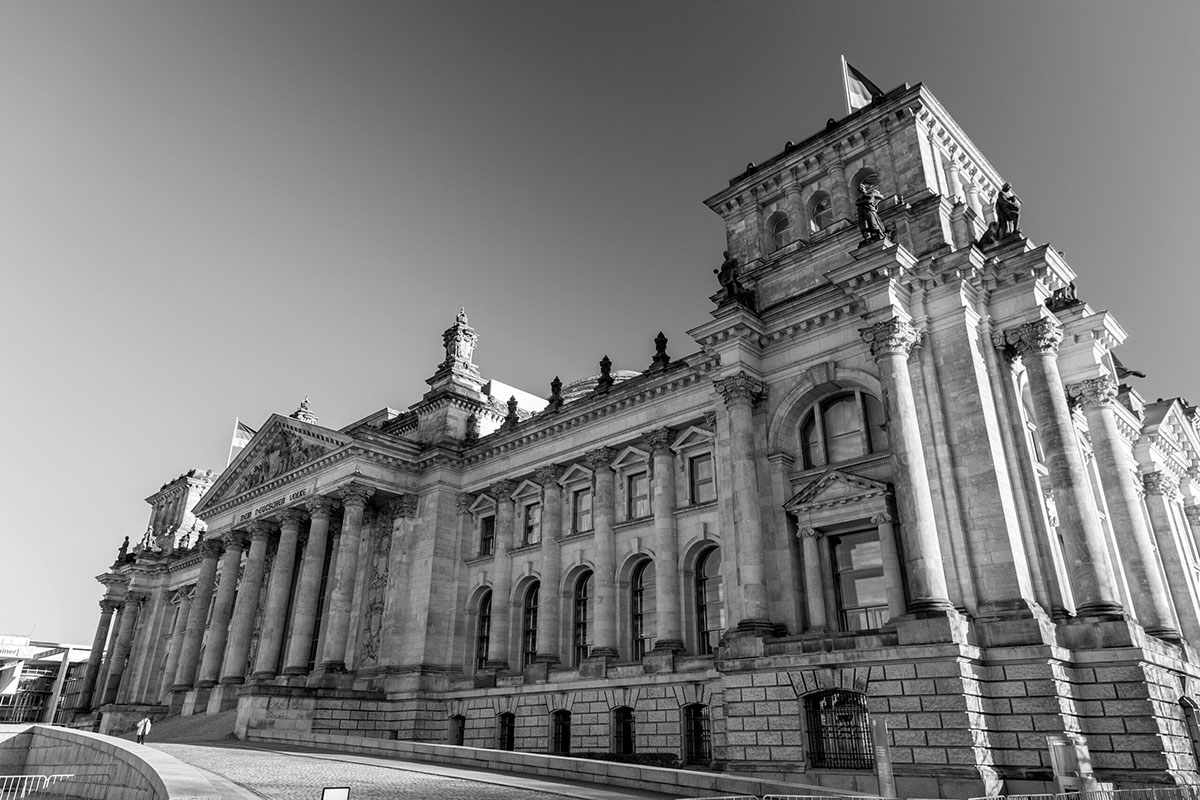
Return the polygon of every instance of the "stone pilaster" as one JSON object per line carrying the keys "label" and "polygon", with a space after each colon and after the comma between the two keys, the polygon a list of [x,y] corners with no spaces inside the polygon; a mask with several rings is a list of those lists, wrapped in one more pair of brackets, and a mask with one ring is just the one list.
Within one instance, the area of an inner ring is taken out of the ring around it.
{"label": "stone pilaster", "polygon": [[594,472],[593,513],[594,574],[593,587],[593,613],[594,623],[590,653],[591,657],[617,658],[617,610],[615,580],[616,544],[612,526],[615,515],[615,476],[611,466],[617,454],[615,448],[601,447],[585,453],[585,458]]}
{"label": "stone pilaster", "polygon": [[105,646],[108,640],[114,613],[119,607],[119,602],[107,597],[100,601],[101,614],[94,637],[87,664],[83,683],[80,690],[80,695],[87,704],[87,708],[81,708],[80,711],[88,711],[92,707],[91,699],[96,687]]}
{"label": "stone pilaster", "polygon": [[291,595],[291,585],[299,539],[300,524],[305,515],[299,508],[283,509],[279,516],[280,534],[268,586],[267,601],[256,656],[253,676],[254,680],[266,680],[274,677],[279,671],[280,651],[285,634],[284,627]]}
{"label": "stone pilaster", "polygon": [[285,661],[284,675],[303,675],[308,673],[317,611],[320,601],[321,580],[328,545],[330,517],[338,502],[332,498],[320,496],[307,500],[306,507],[311,517],[311,523],[306,546],[304,550],[300,576],[293,612],[292,633]]}
{"label": "stone pilaster", "polygon": [[1034,414],[1042,442],[1057,510],[1067,565],[1076,601],[1076,611],[1081,617],[1120,618],[1123,614],[1115,579],[1108,559],[1106,545],[1057,364],[1057,350],[1062,337],[1061,326],[1053,319],[1043,318],[994,335],[994,344],[1022,357],[1027,370]]}
{"label": "stone pilaster", "polygon": [[178,606],[176,610],[174,622],[168,646],[167,657],[159,689],[158,698],[160,702],[167,698],[174,685],[174,678],[183,646],[191,607],[192,595],[192,589],[185,588],[180,590],[176,593]]}
{"label": "stone pilaster", "polygon": [[557,482],[564,470],[561,465],[553,464],[536,471],[536,480],[543,486],[541,568],[541,587],[538,613],[537,652],[535,661],[551,665],[559,663],[560,639],[559,631],[562,602],[560,589],[561,579],[561,562],[560,541],[563,523],[563,489]]}
{"label": "stone pilaster", "polygon": [[320,667],[325,672],[344,672],[346,668],[347,648],[352,603],[354,598],[358,567],[358,555],[362,529],[363,512],[369,500],[375,493],[375,489],[359,484],[352,483],[341,489],[340,494],[345,511],[337,556],[337,565],[327,627],[324,638]]}
{"label": "stone pilaster", "polygon": [[1183,532],[1179,530],[1173,507],[1178,504],[1180,498],[1179,479],[1166,472],[1157,471],[1146,474],[1143,479],[1146,506],[1162,560],[1168,578],[1167,582],[1184,636],[1191,642],[1200,642],[1200,610],[1190,588],[1191,563],[1187,548],[1182,541]]}
{"label": "stone pilaster", "polygon": [[124,607],[117,639],[113,648],[112,659],[100,705],[107,705],[115,702],[128,661],[136,627],[136,623],[140,608],[148,596],[145,592],[129,591],[125,596]]}
{"label": "stone pilaster", "polygon": [[667,427],[648,432],[643,439],[651,453],[653,464],[652,508],[654,520],[656,631],[655,652],[683,652],[683,647],[681,600],[678,590],[678,537],[674,513],[676,508],[675,455],[670,446],[675,437],[675,432]]}
{"label": "stone pilaster", "polygon": [[517,484],[510,480],[502,480],[491,487],[490,492],[496,503],[496,513],[491,612],[491,624],[486,668],[497,670],[508,670],[508,654],[512,617],[511,591],[512,585],[512,572],[509,554],[512,547],[515,509],[511,495]]}
{"label": "stone pilaster", "polygon": [[923,448],[907,359],[921,335],[907,320],[893,318],[872,325],[861,332],[879,369],[888,419],[889,444],[896,498],[900,519],[902,550],[909,589],[908,611],[914,613],[952,611],[953,607],[949,600]]}
{"label": "stone pilaster", "polygon": [[1091,441],[1114,535],[1129,585],[1131,600],[1138,619],[1150,634],[1177,641],[1181,636],[1172,613],[1170,596],[1156,554],[1151,532],[1148,527],[1134,480],[1134,463],[1119,429],[1115,406],[1118,389],[1115,381],[1109,375],[1083,381],[1069,387],[1069,394],[1077,399],[1085,412]]}
{"label": "stone pilaster", "polygon": [[801,542],[803,563],[805,600],[808,617],[806,632],[826,632],[829,628],[827,606],[824,591],[824,578],[821,560],[820,543],[821,534],[813,528],[800,528],[796,533]]}
{"label": "stone pilaster", "polygon": [[904,614],[906,609],[902,566],[895,533],[895,520],[892,512],[884,511],[872,517],[871,522],[877,526],[886,587],[889,618],[894,619]]}
{"label": "stone pilaster", "polygon": [[253,522],[250,528],[250,550],[237,594],[234,615],[229,633],[221,678],[221,685],[235,685],[244,683],[246,667],[255,621],[259,613],[258,602],[264,575],[268,542],[275,529],[275,524],[265,520]]}
{"label": "stone pilaster", "polygon": [[223,550],[223,545],[219,540],[207,538],[201,542],[202,561],[193,597],[192,606],[175,676],[174,691],[186,691],[193,688],[198,667],[198,659],[207,621],[208,611],[212,598],[219,558]]}
{"label": "stone pilaster", "polygon": [[209,632],[197,684],[201,688],[208,688],[217,685],[220,675],[221,660],[224,655],[230,621],[233,610],[237,582],[243,553],[248,543],[248,537],[239,531],[225,536],[225,552],[220,565],[220,579],[216,594],[216,599],[209,625]]}
{"label": "stone pilaster", "polygon": [[828,169],[831,186],[831,203],[835,220],[852,216],[851,205],[846,180],[844,163],[839,153]]}

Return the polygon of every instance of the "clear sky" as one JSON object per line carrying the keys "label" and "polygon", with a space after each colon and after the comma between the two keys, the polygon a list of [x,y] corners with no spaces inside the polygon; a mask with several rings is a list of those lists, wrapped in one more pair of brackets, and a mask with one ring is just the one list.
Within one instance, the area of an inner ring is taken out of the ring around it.
{"label": "clear sky", "polygon": [[0,0],[0,380],[2,534],[0,632],[89,642],[98,617],[101,574],[126,534],[136,542],[148,522],[147,496],[189,467],[223,468],[235,416],[256,427],[272,412],[290,413],[307,393],[322,423],[337,428],[384,406],[402,409],[417,401],[442,354],[440,336],[462,305],[482,337],[475,358],[485,375],[542,395],[552,377],[582,378],[606,352],[620,369],[644,369],[660,328],[678,357],[694,350],[684,331],[706,320],[724,239],[721,220],[700,203],[752,161],[762,161],[844,113],[838,61],[841,53],[883,88],[925,82],[1024,200],[1022,229],[1036,242],[1052,241],[1079,274],[1079,297],[1113,312],[1132,335],[1118,354],[1150,377],[1137,383],[1144,396],[1200,396],[1196,356],[1197,90],[1200,2],[661,2],[657,3],[77,2]]}

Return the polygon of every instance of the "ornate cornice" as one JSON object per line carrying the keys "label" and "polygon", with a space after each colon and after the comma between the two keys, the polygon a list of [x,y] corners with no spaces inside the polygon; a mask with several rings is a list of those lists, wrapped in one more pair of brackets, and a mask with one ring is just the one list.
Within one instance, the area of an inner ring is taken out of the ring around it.
{"label": "ornate cornice", "polygon": [[1010,358],[1014,355],[1023,357],[1032,354],[1056,354],[1063,335],[1061,323],[1049,318],[1041,318],[1003,331],[998,331],[993,334],[993,345],[1007,354]]}
{"label": "ornate cornice", "polygon": [[921,339],[922,333],[909,322],[899,318],[891,318],[874,324],[860,331],[863,340],[868,344],[872,356],[877,359],[885,355],[900,355],[906,358]]}
{"label": "ornate cornice", "polygon": [[1169,500],[1175,500],[1179,495],[1179,479],[1170,474],[1162,471],[1157,471],[1143,475],[1143,482],[1145,490],[1148,495],[1164,496]]}
{"label": "ornate cornice", "polygon": [[714,379],[713,383],[715,392],[721,396],[727,405],[731,405],[742,402],[753,404],[766,396],[767,390],[766,385],[761,381],[751,376],[743,370],[733,375],[722,378]]}
{"label": "ornate cornice", "polygon": [[376,491],[373,487],[366,486],[361,484],[351,483],[341,488],[339,492],[343,505],[349,508],[355,506],[363,508]]}
{"label": "ornate cornice", "polygon": [[1111,376],[1106,375],[1081,381],[1067,387],[1068,396],[1079,404],[1084,410],[1095,407],[1110,407],[1114,405],[1118,394],[1118,386]]}
{"label": "ornate cornice", "polygon": [[603,468],[610,466],[618,454],[618,451],[614,448],[605,446],[585,452],[584,457],[592,471],[598,471]]}

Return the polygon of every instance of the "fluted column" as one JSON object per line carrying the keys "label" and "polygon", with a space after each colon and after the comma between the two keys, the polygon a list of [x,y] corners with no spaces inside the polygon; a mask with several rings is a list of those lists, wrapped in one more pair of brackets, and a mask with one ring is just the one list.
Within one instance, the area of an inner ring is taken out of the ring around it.
{"label": "fluted column", "polygon": [[655,588],[656,638],[654,652],[683,652],[682,619],[678,569],[678,540],[675,517],[676,504],[675,455],[670,446],[676,433],[668,427],[649,431],[643,438],[652,455],[653,475],[652,502],[656,580]]}
{"label": "fluted column", "polygon": [[821,534],[813,528],[800,528],[796,533],[801,542],[804,571],[804,583],[805,597],[808,614],[808,631],[825,631],[829,629],[827,609],[824,590],[823,573],[819,541]]}
{"label": "fluted column", "polygon": [[243,553],[248,542],[248,537],[239,531],[225,536],[225,552],[220,565],[220,578],[203,658],[197,684],[201,688],[216,686],[220,677],[221,663],[225,650],[229,626],[234,604],[239,570]]}
{"label": "fluted column", "polygon": [[260,610],[258,606],[264,573],[269,540],[275,529],[275,523],[260,519],[250,525],[250,550],[237,593],[233,618],[228,636],[220,681],[222,685],[235,685],[244,683],[248,656],[255,623]]}
{"label": "fluted column", "polygon": [[205,538],[201,544],[202,560],[194,594],[186,632],[175,676],[174,691],[187,691],[193,687],[198,666],[198,658],[207,621],[208,611],[212,599],[218,562],[223,548],[222,543],[215,539]]}
{"label": "fluted column", "polygon": [[114,613],[119,606],[118,602],[106,596],[99,602],[101,613],[86,667],[84,679],[79,695],[88,706],[78,710],[85,711],[91,710],[92,699],[98,679],[105,646],[109,636]]}
{"label": "fluted column", "polygon": [[1188,551],[1182,540],[1184,532],[1177,529],[1177,518],[1172,508],[1178,501],[1180,494],[1178,478],[1168,473],[1158,471],[1144,475],[1145,502],[1159,547],[1162,562],[1168,576],[1168,584],[1183,633],[1189,642],[1200,642],[1200,611],[1190,588],[1192,567]]}
{"label": "fluted column", "polygon": [[1083,462],[1057,363],[1057,351],[1062,338],[1061,326],[1053,319],[1043,318],[994,335],[994,343],[1022,357],[1027,371],[1034,414],[1045,453],[1046,464],[1058,513],[1064,552],[1076,601],[1076,613],[1082,616],[1119,618],[1123,613],[1092,491]]}
{"label": "fluted column", "polygon": [[320,667],[324,672],[345,672],[346,652],[349,633],[350,616],[358,570],[358,557],[364,508],[375,490],[370,487],[352,483],[341,489],[340,494],[345,511],[337,556],[337,564],[328,623],[325,634]]}
{"label": "fluted column", "polygon": [[320,601],[321,578],[327,550],[330,516],[338,502],[331,497],[315,497],[307,502],[306,506],[311,516],[311,523],[307,544],[304,551],[296,599],[293,611],[292,634],[285,662],[284,674],[289,675],[303,675],[309,673],[309,664],[317,609]]}
{"label": "fluted column", "polygon": [[1110,376],[1084,380],[1070,387],[1070,394],[1080,402],[1085,412],[1091,441],[1108,510],[1109,519],[1129,584],[1131,600],[1139,620],[1150,634],[1177,641],[1181,636],[1172,612],[1170,598],[1134,481],[1136,474],[1124,440],[1119,430],[1115,407],[1118,390],[1116,383]]}
{"label": "fluted column", "polygon": [[285,632],[284,628],[291,594],[291,586],[299,535],[300,524],[306,514],[299,509],[287,508],[280,513],[280,534],[268,587],[267,602],[252,676],[254,680],[266,680],[274,677],[278,672],[281,647]]}
{"label": "fluted column", "polygon": [[511,595],[512,579],[511,561],[509,555],[513,543],[514,515],[515,510],[511,495],[517,484],[510,480],[503,480],[491,487],[490,492],[496,503],[495,545],[493,562],[495,575],[492,585],[491,620],[486,669],[508,670],[508,646],[510,639],[512,615]]}
{"label": "fluted column", "polygon": [[897,317],[868,326],[862,333],[878,366],[887,409],[890,453],[897,505],[900,516],[900,532],[909,590],[908,611],[915,613],[948,611],[954,609],[949,600],[923,448],[907,360],[912,349],[919,339],[919,332],[907,321]]}
{"label": "fluted column", "polygon": [[743,371],[714,381],[715,390],[723,397],[728,411],[730,459],[732,475],[734,531],[733,540],[737,548],[738,584],[742,598],[741,612],[743,616],[736,628],[743,631],[765,631],[771,629],[765,581],[765,539],[761,509],[761,496],[757,467],[753,406],[766,395],[766,386]]}
{"label": "fluted column", "polygon": [[107,705],[115,702],[128,661],[136,627],[136,623],[140,608],[148,596],[145,592],[129,591],[126,595],[117,640],[113,648],[112,659],[100,705]]}
{"label": "fluted column", "polygon": [[185,637],[191,605],[192,594],[191,590],[185,588],[178,592],[178,606],[168,647],[167,658],[160,684],[158,695],[159,699],[165,698],[173,688],[175,675],[178,665]]}
{"label": "fluted column", "polygon": [[617,639],[617,611],[615,581],[615,538],[612,526],[615,513],[615,477],[611,465],[617,454],[614,448],[602,447],[585,453],[585,457],[594,472],[593,535],[594,552],[593,605],[594,622],[590,652],[591,657],[618,658]]}
{"label": "fluted column", "polygon": [[563,504],[563,489],[557,482],[564,470],[561,465],[554,464],[537,470],[535,478],[543,486],[541,566],[541,586],[538,613],[537,646],[536,663],[559,664],[559,630],[563,598],[560,591],[561,577],[561,563],[560,538],[562,534]]}

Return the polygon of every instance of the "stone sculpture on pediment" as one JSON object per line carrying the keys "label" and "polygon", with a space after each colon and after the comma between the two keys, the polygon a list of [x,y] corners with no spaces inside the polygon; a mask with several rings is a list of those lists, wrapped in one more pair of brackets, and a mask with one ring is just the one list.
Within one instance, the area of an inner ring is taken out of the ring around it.
{"label": "stone sculpture on pediment", "polygon": [[247,491],[316,459],[328,452],[330,448],[314,443],[306,443],[304,439],[290,430],[280,427],[273,437],[265,445],[266,455],[254,464],[238,484],[238,492]]}

